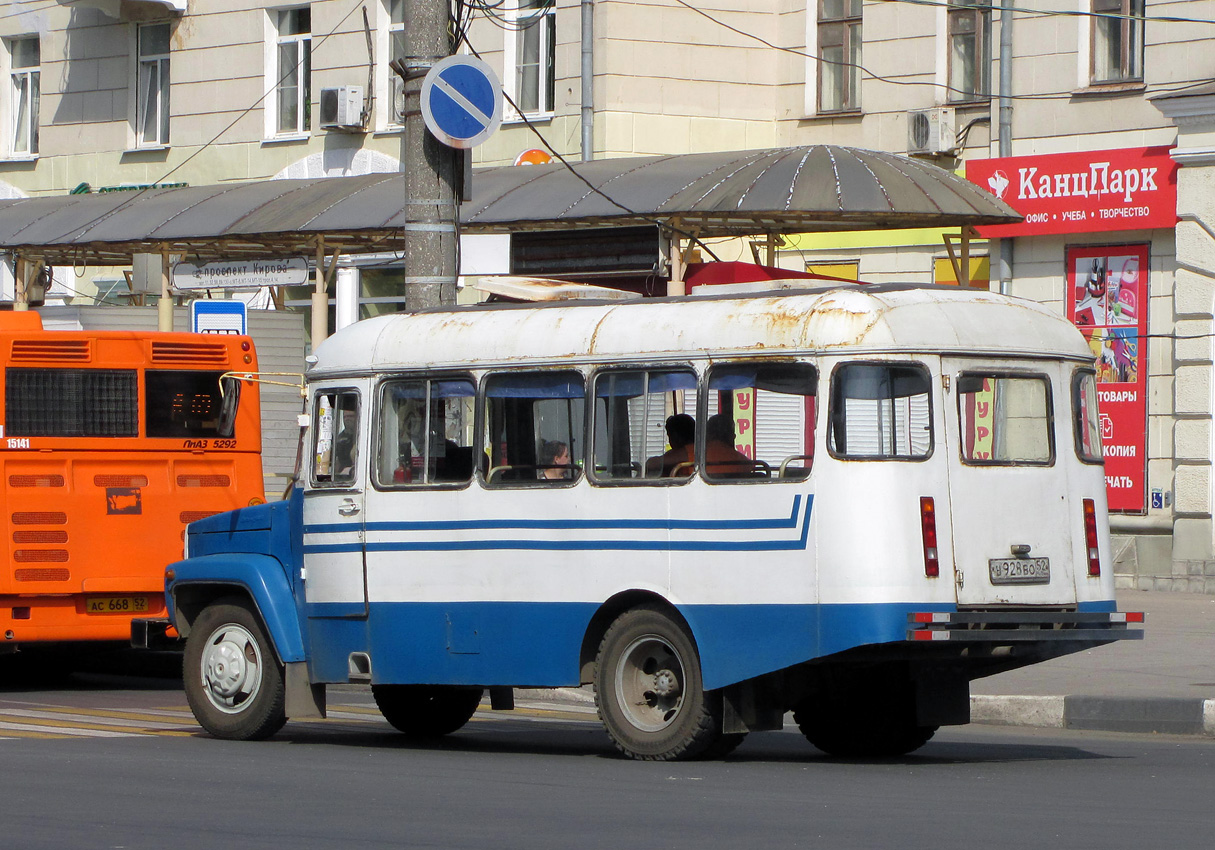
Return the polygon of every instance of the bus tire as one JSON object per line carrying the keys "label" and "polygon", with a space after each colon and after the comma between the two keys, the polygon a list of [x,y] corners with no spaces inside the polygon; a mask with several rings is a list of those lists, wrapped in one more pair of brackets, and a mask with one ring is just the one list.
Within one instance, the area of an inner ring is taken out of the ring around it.
{"label": "bus tire", "polygon": [[202,727],[213,736],[233,740],[258,740],[270,737],[282,727],[286,721],[283,671],[256,613],[245,600],[230,596],[206,607],[194,622],[184,653],[184,689],[191,710]]}
{"label": "bus tire", "polygon": [[811,744],[828,755],[840,757],[885,758],[902,756],[920,748],[932,738],[939,727],[917,725],[909,713],[884,711],[871,705],[853,704],[837,704],[819,705],[815,699],[809,699],[794,708],[793,717],[801,732]]}
{"label": "bus tire", "polygon": [[666,761],[726,755],[743,737],[722,735],[720,693],[704,692],[697,649],[686,628],[655,608],[641,607],[624,612],[605,633],[598,652],[595,675],[595,694],[599,717],[616,748],[626,756],[637,760]]}
{"label": "bus tire", "polygon": [[385,719],[400,732],[414,740],[436,739],[452,733],[463,727],[474,714],[482,699],[483,689],[452,686],[408,685],[372,685],[372,691],[377,705]]}

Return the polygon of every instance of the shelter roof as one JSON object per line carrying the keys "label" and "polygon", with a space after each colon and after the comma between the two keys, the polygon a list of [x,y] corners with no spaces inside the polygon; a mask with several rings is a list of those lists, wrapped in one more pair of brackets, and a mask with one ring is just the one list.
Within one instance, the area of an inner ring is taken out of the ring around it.
{"label": "shelter roof", "polygon": [[[474,174],[472,199],[460,207],[464,232],[510,232],[659,224],[696,232],[700,237],[1006,223],[1021,220],[1015,211],[979,187],[936,166],[894,154],[825,145],[766,150],[597,160],[584,163],[478,169]],[[44,196],[0,202],[0,249],[23,251],[53,265],[122,265],[135,253],[156,253],[164,249],[203,260],[311,255],[321,235],[330,249],[350,254],[403,251],[405,176],[396,173],[346,177],[278,180],[51,197]]]}

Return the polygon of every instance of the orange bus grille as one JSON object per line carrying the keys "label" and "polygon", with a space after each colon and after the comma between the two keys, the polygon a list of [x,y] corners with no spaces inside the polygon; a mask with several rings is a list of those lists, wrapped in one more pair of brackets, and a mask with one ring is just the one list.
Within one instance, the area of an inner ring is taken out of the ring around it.
{"label": "orange bus grille", "polygon": [[22,563],[60,563],[68,561],[68,551],[64,549],[14,549],[13,554],[14,561]]}
{"label": "orange bus grille", "polygon": [[62,525],[67,523],[67,516],[65,512],[42,511],[31,511],[27,512],[13,512],[11,522],[15,525]]}
{"label": "orange bus grille", "polygon": [[230,476],[219,474],[217,475],[178,475],[176,484],[180,487],[222,487],[226,488],[231,486],[231,481]]}
{"label": "orange bus grille", "polygon": [[183,524],[187,524],[199,520],[221,513],[223,511],[182,511],[179,516],[180,520]]}
{"label": "orange bus grille", "polygon": [[61,487],[65,486],[65,480],[62,475],[54,474],[49,474],[45,475],[9,475],[9,486],[14,487]]}
{"label": "orange bus grille", "polygon": [[226,365],[228,361],[227,348],[222,344],[208,343],[152,341],[152,363],[186,363],[195,364]]}
{"label": "orange bus grille", "polygon": [[91,358],[91,340],[13,340],[10,360],[15,361],[45,361],[88,362]]}
{"label": "orange bus grille", "polygon": [[21,568],[16,570],[14,574],[17,581],[51,582],[60,582],[69,580],[70,576],[69,570],[65,568]]}
{"label": "orange bus grille", "polygon": [[19,530],[13,532],[13,542],[20,544],[66,544],[68,540],[67,532],[59,530]]}
{"label": "orange bus grille", "polygon": [[98,487],[142,487],[147,486],[149,482],[147,477],[143,475],[94,475],[94,485]]}

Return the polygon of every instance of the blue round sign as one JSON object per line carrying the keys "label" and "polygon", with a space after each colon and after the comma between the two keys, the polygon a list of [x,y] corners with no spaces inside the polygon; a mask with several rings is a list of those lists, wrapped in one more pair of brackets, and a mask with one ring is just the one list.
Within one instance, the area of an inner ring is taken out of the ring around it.
{"label": "blue round sign", "polygon": [[424,122],[434,136],[448,146],[460,149],[467,149],[481,143],[496,131],[501,121],[503,99],[499,82],[491,68],[480,59],[470,56],[449,56],[436,63],[426,75],[421,90],[421,106]]}

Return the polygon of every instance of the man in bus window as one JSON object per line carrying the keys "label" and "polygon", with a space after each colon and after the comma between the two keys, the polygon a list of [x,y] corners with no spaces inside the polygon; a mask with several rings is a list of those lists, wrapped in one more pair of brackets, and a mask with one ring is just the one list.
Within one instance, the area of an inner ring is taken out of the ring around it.
{"label": "man in bus window", "polygon": [[662,455],[650,458],[646,462],[645,477],[675,477],[684,478],[693,474],[695,459],[695,419],[687,414],[673,414],[666,420],[665,427],[670,449]]}
{"label": "man in bus window", "polygon": [[748,475],[754,468],[752,460],[736,449],[733,418],[727,413],[719,413],[710,417],[706,424],[706,473],[711,476],[740,477]]}

